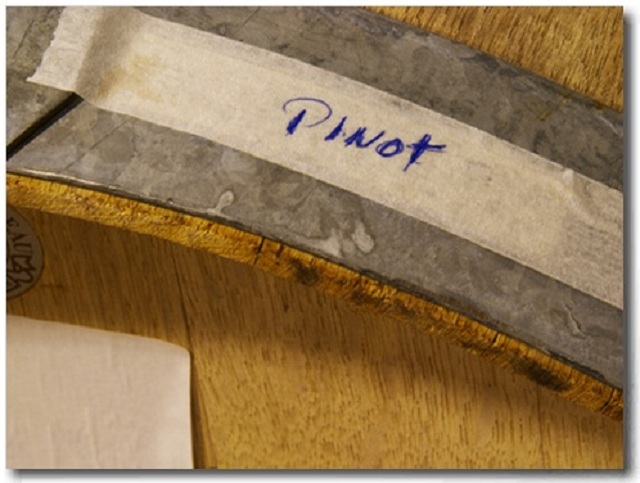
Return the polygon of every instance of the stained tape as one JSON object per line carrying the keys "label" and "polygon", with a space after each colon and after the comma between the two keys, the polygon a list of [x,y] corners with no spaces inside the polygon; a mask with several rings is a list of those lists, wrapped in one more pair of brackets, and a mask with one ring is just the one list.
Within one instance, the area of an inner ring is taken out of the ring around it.
{"label": "stained tape", "polygon": [[622,309],[623,304],[622,245],[623,200],[621,192],[475,128],[369,86],[276,53],[143,14],[131,8],[70,7],[63,12],[53,41],[31,81],[78,94],[95,106],[191,134],[198,135],[342,188],[438,227]]}

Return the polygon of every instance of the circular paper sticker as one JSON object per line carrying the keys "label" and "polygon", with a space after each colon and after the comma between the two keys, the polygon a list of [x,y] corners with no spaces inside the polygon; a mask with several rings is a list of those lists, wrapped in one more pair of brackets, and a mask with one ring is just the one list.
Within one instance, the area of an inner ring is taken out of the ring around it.
{"label": "circular paper sticker", "polygon": [[26,221],[12,208],[7,207],[7,271],[6,275],[7,291],[7,298],[15,297],[29,290],[39,279],[43,266],[43,255],[40,241]]}

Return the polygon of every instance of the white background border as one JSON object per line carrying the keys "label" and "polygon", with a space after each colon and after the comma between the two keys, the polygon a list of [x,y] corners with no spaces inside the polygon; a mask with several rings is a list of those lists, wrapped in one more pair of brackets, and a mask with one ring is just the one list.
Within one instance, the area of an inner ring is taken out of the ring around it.
{"label": "white background border", "polygon": [[[631,0],[613,3],[602,1],[581,1],[579,6],[623,6],[625,10],[625,148],[625,188],[626,202],[631,206],[626,208],[625,217],[627,247],[625,252],[626,314],[628,349],[626,354],[628,370],[625,407],[625,472],[471,472],[351,472],[345,473],[325,472],[256,473],[186,472],[138,472],[134,473],[112,472],[83,473],[55,472],[27,473],[4,470],[5,481],[60,481],[87,482],[113,478],[122,483],[154,481],[158,480],[180,482],[187,478],[214,478],[218,481],[241,481],[259,479],[284,479],[288,481],[322,478],[331,479],[340,478],[372,481],[387,478],[409,481],[455,481],[481,480],[506,482],[545,479],[594,480],[604,482],[625,479],[636,480],[638,476],[636,465],[636,430],[634,405],[636,398],[635,376],[638,362],[634,348],[638,346],[637,332],[634,327],[637,295],[636,284],[638,268],[635,262],[636,243],[635,234],[639,213],[635,191],[638,185],[638,169],[633,166],[636,161],[636,152],[634,140],[638,134],[638,120],[637,97],[633,84],[638,82],[636,68],[638,57],[637,34],[640,4]],[[246,1],[240,5],[277,5],[281,6],[346,5],[422,6],[430,3],[398,0],[339,3],[335,2],[291,1],[281,0],[277,2],[266,2]],[[0,434],[4,443],[6,432],[6,414],[5,317],[3,315],[3,331],[0,337],[1,395]],[[438,1],[437,6],[531,6],[531,2],[517,1],[486,1],[481,3],[473,1]],[[58,6],[60,2],[40,1],[36,2],[7,2],[3,6]],[[237,5],[229,2],[214,2],[193,1],[189,2],[172,2],[172,6]],[[535,6],[577,6],[577,2],[557,1],[535,2]],[[6,207],[6,175],[3,169],[1,175],[0,203]],[[6,74],[6,34],[2,34],[0,61]],[[0,12],[0,30],[6,33],[6,15],[4,7]],[[0,86],[3,110],[6,114],[6,81]],[[64,3],[70,5],[104,5],[104,2],[85,1]],[[0,246],[2,251],[6,251],[6,234],[3,229]],[[136,1],[135,5],[157,5],[162,2],[152,1]],[[0,468],[6,468],[5,452],[0,450]],[[1,253],[2,272],[6,273],[6,253]],[[6,147],[6,132],[4,124],[0,132]],[[6,315],[6,302],[3,296],[1,313]],[[6,278],[1,276],[3,293],[6,293]],[[6,213],[2,209],[2,222],[4,227]],[[134,5],[128,2],[118,2],[117,5]]]}

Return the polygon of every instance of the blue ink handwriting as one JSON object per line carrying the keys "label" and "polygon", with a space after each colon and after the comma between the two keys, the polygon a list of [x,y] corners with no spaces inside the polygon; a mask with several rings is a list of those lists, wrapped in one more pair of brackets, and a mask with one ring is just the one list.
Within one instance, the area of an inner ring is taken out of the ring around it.
{"label": "blue ink handwriting", "polygon": [[[417,164],[421,156],[427,152],[443,152],[447,145],[441,144],[431,144],[432,136],[426,132],[418,141],[408,144],[398,137],[384,140],[385,130],[381,131],[367,140],[367,127],[361,125],[350,134],[345,129],[348,117],[343,116],[324,138],[325,142],[333,141],[340,137],[344,138],[343,142],[345,147],[354,146],[361,149],[369,148],[378,143],[373,150],[383,158],[391,158],[400,154],[407,149],[411,151],[409,158],[403,169],[405,173],[412,165]],[[300,128],[314,128],[328,121],[333,116],[333,111],[328,103],[320,99],[308,97],[291,98],[282,105],[283,111],[288,114],[296,113],[290,119],[286,127],[286,136],[293,135]]]}

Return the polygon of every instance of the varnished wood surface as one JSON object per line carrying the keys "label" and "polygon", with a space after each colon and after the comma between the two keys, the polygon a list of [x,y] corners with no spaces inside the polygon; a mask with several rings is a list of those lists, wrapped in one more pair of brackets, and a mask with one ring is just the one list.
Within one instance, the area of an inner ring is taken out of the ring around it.
{"label": "varnished wood surface", "polygon": [[[250,266],[256,237],[243,237],[225,247],[239,263],[137,233],[47,214],[47,205],[28,211],[19,207],[44,242],[47,267],[36,289],[8,303],[9,312],[164,338],[188,348],[193,355],[194,429],[197,465],[203,467],[361,467],[488,468],[618,467],[622,465],[622,424],[563,399],[546,388],[477,357],[417,328],[408,313],[405,325],[309,287],[266,274]],[[423,9],[416,19],[431,28],[449,30],[452,37],[511,52],[532,70],[542,63],[554,72],[540,57],[546,51],[553,60],[569,48],[554,50],[552,41],[563,36],[579,50],[582,39],[603,31],[611,40],[588,49],[589,66],[605,66],[610,75],[592,68],[579,70],[580,56],[564,56],[565,72],[568,87],[591,86],[583,91],[615,108],[622,104],[621,94],[606,100],[616,74],[608,59],[615,57],[617,36],[606,29],[622,10],[608,8],[595,13],[591,23],[572,21],[567,35],[566,13],[543,12],[519,21],[512,11],[477,9]],[[215,232],[182,231],[185,245],[197,246],[216,238]],[[530,34],[534,19],[538,29],[555,29],[553,34],[536,36],[539,47],[524,48],[521,39]],[[297,269],[290,260],[273,272]],[[387,13],[409,18],[410,8]]]}
{"label": "varnished wood surface", "polygon": [[565,363],[554,359],[534,348],[442,306],[401,291],[367,276],[301,251],[238,229],[168,209],[82,188],[15,175],[7,175],[8,201],[13,205],[76,218],[169,240],[190,248],[198,248],[210,253],[251,265],[271,274],[316,288],[384,316],[412,324],[425,333],[434,334],[492,362],[524,376],[587,408],[600,412],[618,420],[622,418],[622,392],[583,373]]}
{"label": "varnished wood surface", "polygon": [[193,357],[195,443],[198,466],[227,468],[408,467],[439,468],[476,468],[621,467],[622,424],[556,396],[553,392],[406,324],[364,310],[315,289],[267,274],[250,266],[148,236],[34,210],[19,211],[36,228],[46,250],[46,268],[36,289],[8,303],[9,312],[38,318],[63,321],[164,339],[189,348]]}

